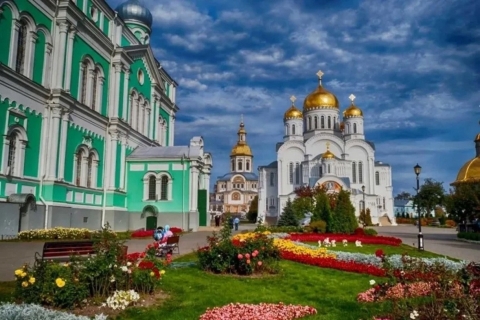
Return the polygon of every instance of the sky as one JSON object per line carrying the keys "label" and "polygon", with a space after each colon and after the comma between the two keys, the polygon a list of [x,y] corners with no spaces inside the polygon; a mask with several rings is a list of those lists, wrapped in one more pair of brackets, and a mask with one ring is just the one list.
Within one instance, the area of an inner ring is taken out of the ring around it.
{"label": "sky", "polygon": [[[480,130],[480,6],[479,0],[341,0],[244,0],[240,1],[208,0],[142,0],[152,13],[154,22],[151,40],[151,45],[158,60],[178,83],[177,96],[178,112],[175,127],[175,145],[187,144],[192,136],[203,135],[206,150],[212,153],[214,165],[211,180],[229,171],[229,154],[237,139],[238,124],[243,113],[247,133],[247,140],[254,154],[254,168],[276,160],[275,144],[283,140],[283,114],[290,106],[289,96],[294,95],[298,98],[296,105],[301,109],[304,98],[317,87],[316,71],[323,70],[323,86],[336,95],[342,112],[349,104],[348,96],[353,93],[356,97],[356,105],[363,109],[366,139],[376,144],[375,160],[392,165],[394,194],[404,191],[412,193],[416,183],[413,168],[417,163],[422,166],[421,179],[430,178],[443,182],[446,190],[463,164],[475,156],[474,137]],[[114,9],[121,1],[109,0]]]}

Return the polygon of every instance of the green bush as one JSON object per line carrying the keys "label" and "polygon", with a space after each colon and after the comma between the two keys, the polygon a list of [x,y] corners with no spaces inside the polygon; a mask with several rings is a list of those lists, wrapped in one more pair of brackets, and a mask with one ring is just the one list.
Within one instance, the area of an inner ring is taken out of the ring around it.
{"label": "green bush", "polygon": [[309,224],[309,225],[305,227],[305,231],[307,232],[320,233],[325,233],[326,231],[327,226],[326,222],[322,220],[317,220],[319,221],[314,221]]}
{"label": "green bush", "polygon": [[258,222],[257,221],[258,214],[257,211],[250,211],[248,212],[247,212],[246,216],[249,222],[254,223]]}
{"label": "green bush", "polygon": [[444,226],[446,224],[447,218],[445,215],[441,215],[438,219],[441,226]]}
{"label": "green bush", "polygon": [[375,229],[365,228],[364,231],[365,235],[376,236],[378,233]]}
{"label": "green bush", "polygon": [[257,225],[256,229],[253,231],[258,232],[270,231],[272,233],[301,233],[304,231],[303,227],[297,226],[271,226]]}
{"label": "green bush", "polygon": [[457,235],[458,238],[463,239],[475,241],[480,241],[480,233],[468,232],[459,232]]}
{"label": "green bush", "polygon": [[282,214],[279,220],[277,225],[280,226],[289,226],[298,227],[299,223],[298,219],[293,209],[292,203],[290,199],[289,198],[283,210]]}

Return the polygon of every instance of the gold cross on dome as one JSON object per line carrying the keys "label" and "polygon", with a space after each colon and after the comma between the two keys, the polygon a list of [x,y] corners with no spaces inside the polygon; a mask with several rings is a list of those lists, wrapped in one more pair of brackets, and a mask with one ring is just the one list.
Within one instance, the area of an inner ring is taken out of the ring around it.
{"label": "gold cross on dome", "polygon": [[316,74],[321,81],[322,77],[324,74],[320,69]]}
{"label": "gold cross on dome", "polygon": [[349,97],[349,98],[351,101],[353,103],[356,97],[355,95],[351,94]]}
{"label": "gold cross on dome", "polygon": [[291,104],[294,104],[297,98],[293,95],[290,97],[290,101],[293,103]]}
{"label": "gold cross on dome", "polygon": [[327,150],[329,150],[330,144],[330,142],[327,142],[326,144]]}

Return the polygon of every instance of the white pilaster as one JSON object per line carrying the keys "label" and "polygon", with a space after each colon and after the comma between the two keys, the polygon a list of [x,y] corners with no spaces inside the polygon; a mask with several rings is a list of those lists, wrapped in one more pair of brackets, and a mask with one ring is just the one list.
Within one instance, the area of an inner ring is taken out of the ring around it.
{"label": "white pilaster", "polygon": [[65,86],[65,91],[69,92],[70,90],[71,78],[72,69],[73,51],[73,46],[76,33],[76,29],[71,29],[68,34],[67,45],[66,61],[65,72],[65,78],[64,82]]}
{"label": "white pilaster", "polygon": [[110,133],[111,139],[110,137],[111,142],[110,147],[110,155],[109,168],[110,166],[109,175],[109,189],[115,189],[115,181],[116,165],[116,161],[117,143],[119,139],[119,134],[116,132],[112,132]]}
{"label": "white pilaster", "polygon": [[51,43],[47,43],[45,47],[45,50],[43,75],[42,83],[46,88],[50,88],[51,86],[51,73],[52,57],[51,59],[53,47]]}
{"label": "white pilaster", "polygon": [[49,145],[47,155],[48,171],[47,176],[47,180],[55,180],[57,175],[56,174],[57,163],[58,145],[58,134],[60,126],[60,119],[62,115],[62,109],[59,107],[52,107],[51,112],[51,122],[49,138]]}
{"label": "white pilaster", "polygon": [[62,123],[61,127],[60,144],[59,154],[58,175],[58,179],[62,181],[64,178],[65,159],[66,153],[67,132],[69,121],[69,114],[65,112],[62,116]]}
{"label": "white pilaster", "polygon": [[137,131],[143,134],[144,134],[144,130],[143,132],[144,126],[144,119],[145,109],[145,105],[142,104],[141,106],[139,103],[139,107],[138,112],[139,110],[137,126]]}
{"label": "white pilaster", "polygon": [[109,101],[113,102],[111,103],[113,104],[109,106],[109,113],[110,117],[120,117],[119,112],[119,102],[120,96],[119,98],[120,90],[120,78],[121,74],[122,66],[121,64],[114,64],[113,86],[113,90],[111,90],[111,95]]}
{"label": "white pilaster", "polygon": [[12,31],[10,39],[10,46],[9,46],[11,54],[10,55],[8,64],[10,68],[15,70],[16,59],[18,42],[18,33],[21,25],[19,20],[13,20],[12,23]]}
{"label": "white pilaster", "polygon": [[150,138],[149,131],[150,133],[149,126],[150,128],[151,116],[151,108],[149,107],[148,106],[145,110],[144,123],[144,127],[143,131],[144,135]]}
{"label": "white pilaster", "polygon": [[51,111],[47,108],[46,107],[42,115],[42,125],[41,138],[40,163],[39,176],[40,178],[46,176],[47,172],[47,168],[43,166],[46,160],[47,160],[48,152],[49,131],[50,125],[49,126],[50,120],[50,116],[49,118],[50,112]]}
{"label": "white pilaster", "polygon": [[174,146],[174,130],[175,120],[175,116],[172,112],[171,118],[170,116],[169,131],[169,146]]}
{"label": "white pilaster", "polygon": [[191,188],[190,207],[190,211],[197,211],[198,209],[198,170],[195,166],[191,166],[190,173]]}
{"label": "white pilaster", "polygon": [[124,79],[123,98],[123,108],[122,117],[127,124],[130,121],[131,113],[128,112],[128,102],[129,100],[128,87],[130,72],[129,70],[125,69],[124,70]]}
{"label": "white pilaster", "polygon": [[56,69],[55,75],[54,88],[63,88],[63,83],[65,59],[65,53],[67,37],[67,34],[69,26],[66,22],[61,22],[59,25],[58,32],[59,37],[58,38],[58,42],[54,46],[58,49],[55,50],[54,65],[55,71]]}
{"label": "white pilaster", "polygon": [[155,140],[160,143],[159,134],[159,121],[158,123],[159,113],[160,104],[159,97],[156,95],[154,95],[154,105],[153,124],[151,129],[152,131],[152,139]]}
{"label": "white pilaster", "polygon": [[128,137],[123,135],[121,138],[121,151],[120,170],[120,185],[119,187],[121,190],[125,190],[125,178],[126,160],[125,162],[126,154],[126,149],[128,142]]}
{"label": "white pilaster", "polygon": [[137,124],[138,110],[139,104],[138,100],[133,100],[131,104],[131,108],[130,112],[131,116],[131,126],[135,131],[137,128]]}
{"label": "white pilaster", "polygon": [[31,79],[33,78],[34,55],[35,53],[35,45],[38,38],[38,36],[35,32],[31,31],[29,39],[30,43],[27,47],[26,49],[25,56],[25,66],[24,75]]}

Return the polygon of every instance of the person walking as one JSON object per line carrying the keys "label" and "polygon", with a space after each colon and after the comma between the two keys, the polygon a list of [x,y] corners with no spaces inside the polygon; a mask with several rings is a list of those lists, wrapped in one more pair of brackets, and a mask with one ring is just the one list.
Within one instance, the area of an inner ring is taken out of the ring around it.
{"label": "person walking", "polygon": [[238,231],[239,222],[240,222],[239,218],[237,216],[234,220],[235,231]]}
{"label": "person walking", "polygon": [[220,226],[220,217],[219,215],[215,215],[215,226],[218,227]]}

